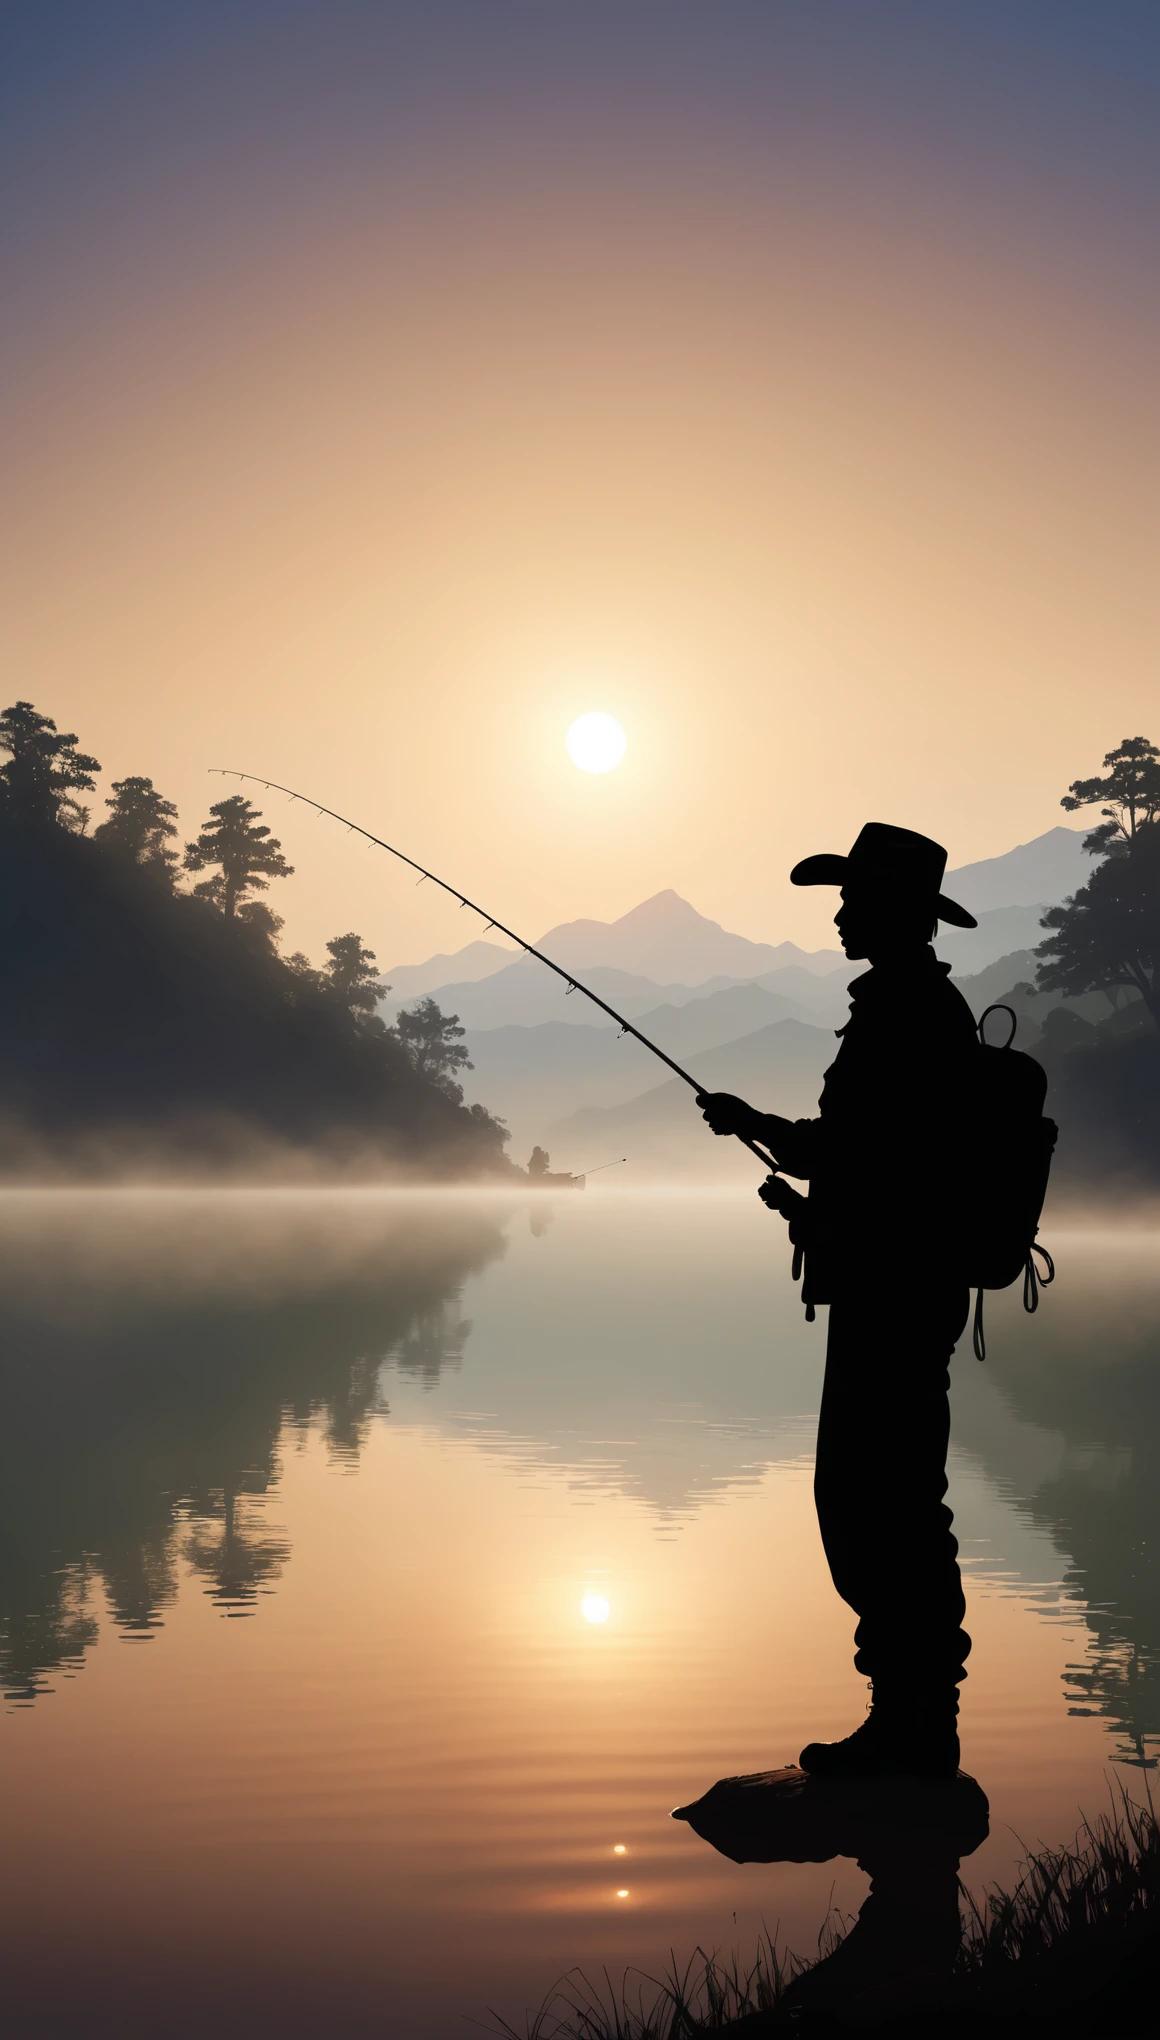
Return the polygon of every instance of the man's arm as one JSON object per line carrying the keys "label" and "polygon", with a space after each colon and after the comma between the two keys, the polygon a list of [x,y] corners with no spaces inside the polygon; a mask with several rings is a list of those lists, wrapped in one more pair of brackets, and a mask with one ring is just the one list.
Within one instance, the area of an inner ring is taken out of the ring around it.
{"label": "man's arm", "polygon": [[772,1154],[780,1167],[796,1178],[807,1180],[811,1172],[815,1130],[820,1122],[813,1120],[790,1121],[778,1115],[761,1113],[739,1098],[727,1093],[698,1093],[696,1101],[712,1131],[718,1136],[735,1136],[761,1142]]}

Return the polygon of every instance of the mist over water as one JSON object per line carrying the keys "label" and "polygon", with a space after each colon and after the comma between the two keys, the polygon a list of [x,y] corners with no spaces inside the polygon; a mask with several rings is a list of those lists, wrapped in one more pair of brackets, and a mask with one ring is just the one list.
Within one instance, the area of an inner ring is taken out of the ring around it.
{"label": "mist over water", "polygon": [[[514,2017],[571,1964],[662,1967],[670,1947],[753,1945],[764,1920],[809,1953],[830,1901],[852,1912],[866,1888],[854,1863],[736,1868],[667,1816],[720,1775],[790,1761],[807,1735],[845,1732],[867,1700],[850,1664],[850,1617],[831,1590],[810,1503],[810,1471],[826,1326],[803,1323],[781,1227],[745,1192],[642,1194],[593,1185],[583,1196],[377,1190],[12,1192],[0,1193],[0,1667],[3,1677],[5,1991],[26,2032],[154,2033],[194,2031],[450,2035],[492,2003]],[[952,1489],[974,1640],[963,1704],[964,1761],[991,1797],[992,1837],[963,1867],[972,1889],[1010,1874],[1020,1846],[1066,1839],[1117,1776],[1138,1788],[1160,1740],[1160,1585],[1154,1565],[1160,1438],[1160,1275],[1150,1226],[1044,1225],[1060,1276],[1032,1320],[1013,1293],[988,1300],[988,1363],[955,1359]]]}

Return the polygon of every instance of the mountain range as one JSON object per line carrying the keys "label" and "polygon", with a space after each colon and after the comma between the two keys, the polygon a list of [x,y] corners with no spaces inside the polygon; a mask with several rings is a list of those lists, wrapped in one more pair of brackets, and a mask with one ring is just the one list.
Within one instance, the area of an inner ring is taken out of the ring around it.
{"label": "mountain range", "polygon": [[452,954],[440,953],[420,964],[395,966],[385,974],[385,994],[393,994],[392,1005],[396,1007],[414,1001],[454,981],[463,984],[475,983],[500,971],[523,952],[480,939]]}
{"label": "mountain range", "polygon": [[[851,971],[840,949],[807,952],[788,942],[779,945],[749,944],[707,921],[702,953],[723,949],[712,937],[748,947],[762,967],[695,978],[692,956],[686,950],[683,976],[670,981],[598,961],[601,950],[590,932],[575,948],[588,950],[591,961],[581,962],[569,943],[557,937],[553,959],[581,978],[598,996],[634,1021],[661,1002],[678,1005],[739,985],[757,985],[781,995],[810,1002],[810,982],[843,988]],[[481,978],[447,979],[425,966],[412,966],[411,990],[402,991],[403,969],[393,972],[380,1010],[389,1021],[401,1007],[430,992],[444,1012],[454,1011],[471,1032],[509,1026],[528,1028],[560,1019],[572,1025],[602,1028],[610,1024],[600,1010],[573,992],[534,958],[504,950],[505,964]],[[970,974],[1019,949],[1029,949],[1042,939],[1040,921],[1044,904],[1012,905],[981,912],[977,930],[941,929],[935,947],[956,974]],[[670,950],[674,922],[686,929],[695,910],[675,894],[661,893],[615,924],[575,923],[587,931],[604,927],[611,938],[603,954],[621,954],[620,930],[629,919],[652,934],[652,953],[663,956]],[[536,946],[551,954],[549,932]]]}
{"label": "mountain range", "polygon": [[[747,1160],[735,1143],[714,1142],[705,1132],[680,1079],[663,1079],[655,1058],[536,960],[481,939],[458,952],[390,970],[381,1010],[386,1018],[428,993],[465,1024],[474,1070],[465,1074],[466,1095],[508,1120],[515,1158],[549,1140],[560,1166],[582,1169],[621,1151],[630,1154],[631,1168],[732,1175]],[[711,921],[673,891],[665,889],[611,923],[585,919],[560,924],[539,937],[535,946],[588,985],[708,1087],[752,1092],[783,1113],[810,1111],[848,1009],[846,984],[863,966],[849,964],[838,948],[807,952],[791,942],[754,942]],[[1091,869],[1078,832],[1059,826],[1005,854],[948,872],[943,889],[979,917],[976,931],[941,928],[935,946],[978,1009],[1035,972],[1032,950],[1042,938],[1041,913],[1082,885]]]}
{"label": "mountain range", "polygon": [[1085,831],[1058,826],[1002,855],[967,865],[947,873],[942,890],[977,916],[1007,907],[1057,904],[1082,886],[1091,874],[1092,861],[1081,847]]}
{"label": "mountain range", "polygon": [[[671,888],[653,896],[611,923],[582,919],[556,925],[536,938],[536,947],[577,976],[600,968],[624,974],[616,984],[627,996],[648,996],[660,986],[675,996],[709,983],[752,982],[791,965],[824,975],[845,962],[836,947],[808,953],[789,941],[773,945],[733,934],[701,914]],[[956,971],[973,972],[1018,947],[1033,947],[1041,938],[1037,909],[1060,901],[1082,884],[1090,871],[1079,832],[1060,826],[1002,856],[965,866],[947,875],[943,889],[981,919],[978,931],[940,930],[938,948]],[[437,955],[420,964],[394,966],[384,974],[390,1011],[427,994],[472,1011],[472,1025],[536,1024],[522,1003],[535,972],[544,977],[542,965],[522,966],[518,949],[479,939],[457,952]],[[466,990],[517,967],[522,975],[510,981],[510,999],[493,992],[478,1009]],[[624,977],[645,981],[630,991]]]}

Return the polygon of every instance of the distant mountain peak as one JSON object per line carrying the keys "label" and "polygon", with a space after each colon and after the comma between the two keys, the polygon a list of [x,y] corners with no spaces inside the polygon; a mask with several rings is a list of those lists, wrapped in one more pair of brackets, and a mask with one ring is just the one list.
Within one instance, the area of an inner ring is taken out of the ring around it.
{"label": "distant mountain peak", "polygon": [[[537,944],[553,961],[578,975],[600,969],[621,972],[659,987],[694,988],[716,980],[749,983],[790,967],[818,977],[841,968],[843,959],[836,947],[807,953],[789,941],[774,945],[749,940],[703,914],[671,886],[657,891],[610,922],[586,917],[556,925],[539,937]],[[1059,825],[1004,854],[948,872],[944,889],[976,915],[988,917],[978,933],[940,929],[939,950],[963,972],[977,971],[995,956],[1039,941],[1039,909],[1062,900],[1090,878],[1092,865],[1081,849],[1081,832]],[[455,954],[389,970],[393,1005],[445,988],[459,999],[470,984],[539,968],[522,960],[520,952],[480,939]]]}
{"label": "distant mountain peak", "polygon": [[705,917],[688,901],[672,888],[666,888],[643,901],[610,924],[589,923],[594,926],[606,925],[613,928],[638,931],[647,927],[707,927],[718,929],[720,924]]}
{"label": "distant mountain peak", "polygon": [[[755,942],[731,932],[704,915],[671,887],[651,896],[612,922],[580,919],[554,927],[539,938],[537,946],[554,961],[577,973],[599,967],[622,969],[647,976],[660,984],[698,985],[715,976],[746,980],[791,963],[810,963],[810,955],[788,942],[776,946]],[[836,952],[820,952],[823,969],[840,960]]]}
{"label": "distant mountain peak", "polygon": [[520,957],[522,951],[478,938],[456,952],[437,954],[423,963],[393,966],[382,974],[381,982],[390,988],[395,1003],[421,998],[449,983],[475,983],[498,973]]}
{"label": "distant mountain peak", "polygon": [[702,918],[686,899],[670,887],[665,888],[650,896],[619,918],[623,921],[642,914],[651,909],[659,909],[663,907],[674,907],[686,914]]}
{"label": "distant mountain peak", "polygon": [[974,914],[1009,907],[1058,904],[1091,877],[1092,861],[1082,849],[1083,831],[1059,825],[1001,855],[969,864],[947,873],[943,889]]}

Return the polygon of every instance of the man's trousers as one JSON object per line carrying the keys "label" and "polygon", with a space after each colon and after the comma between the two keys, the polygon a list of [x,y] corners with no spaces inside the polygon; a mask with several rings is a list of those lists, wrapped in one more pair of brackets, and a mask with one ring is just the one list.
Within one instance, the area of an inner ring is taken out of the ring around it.
{"label": "man's trousers", "polygon": [[836,1590],[857,1614],[855,1665],[874,1685],[875,1705],[948,1702],[962,1677],[971,1642],[963,1627],[965,1610],[951,1510],[946,1508],[950,1354],[966,1323],[969,1298],[960,1287],[909,1289],[869,1288],[832,1304],[817,1445],[814,1491],[823,1544]]}

